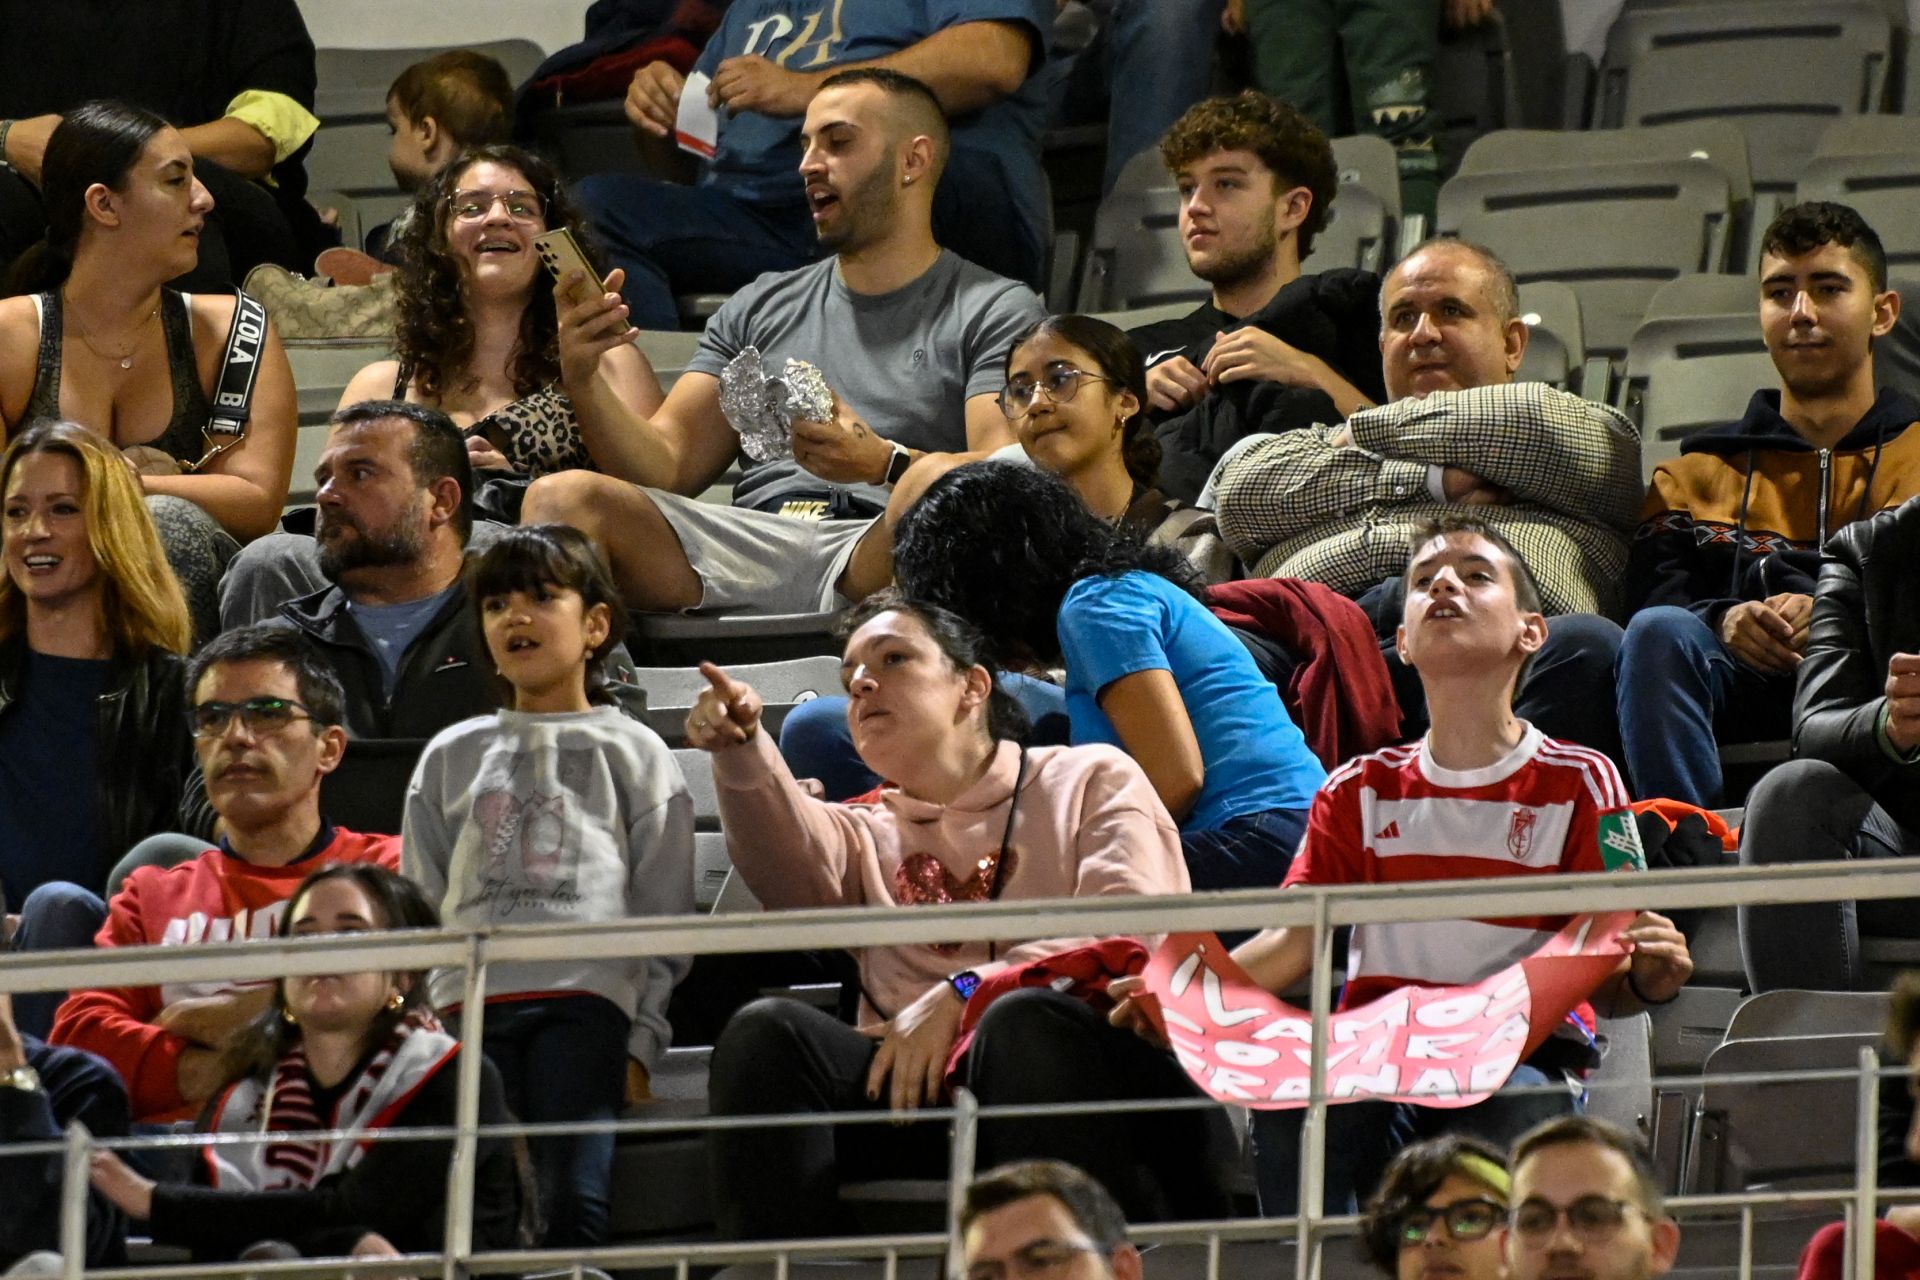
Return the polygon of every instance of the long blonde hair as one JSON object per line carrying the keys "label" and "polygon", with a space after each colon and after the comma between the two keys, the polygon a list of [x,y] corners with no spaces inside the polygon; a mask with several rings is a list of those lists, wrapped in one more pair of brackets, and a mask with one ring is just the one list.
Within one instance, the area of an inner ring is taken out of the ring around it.
{"label": "long blonde hair", "polygon": [[[83,473],[81,499],[90,546],[102,577],[101,613],[115,652],[139,655],[154,647],[185,655],[191,644],[191,623],[183,593],[169,565],[137,479],[115,447],[86,428],[73,422],[45,420],[28,427],[11,441],[0,461],[0,501],[10,488],[13,471],[23,457],[36,453],[60,454],[73,459]],[[27,603],[9,574],[0,574],[0,640],[10,639],[25,632]]]}

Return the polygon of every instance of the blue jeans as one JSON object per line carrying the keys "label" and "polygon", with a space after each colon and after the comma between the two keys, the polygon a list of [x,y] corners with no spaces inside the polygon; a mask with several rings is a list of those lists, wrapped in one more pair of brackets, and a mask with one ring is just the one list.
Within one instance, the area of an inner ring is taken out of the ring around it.
{"label": "blue jeans", "polygon": [[[65,882],[46,882],[31,892],[20,908],[20,920],[12,941],[13,951],[53,951],[91,948],[106,917],[106,905],[98,895],[78,885]],[[49,1035],[55,1014],[67,991],[20,993],[13,998],[14,1019],[21,1032],[44,1039]]]}
{"label": "blue jeans", "polygon": [[1716,742],[1785,737],[1789,732],[1794,675],[1762,673],[1738,661],[1704,620],[1685,608],[1658,605],[1635,614],[1628,623],[1616,662],[1618,713],[1627,773],[1636,798],[1671,798],[1707,808],[1720,805],[1723,778]]}
{"label": "blue jeans", "polygon": [[1246,888],[1276,888],[1282,883],[1307,826],[1308,808],[1270,810],[1238,816],[1216,829],[1181,832],[1181,845],[1194,891]]}
{"label": "blue jeans", "polygon": [[1089,47],[1057,73],[1063,76],[1061,115],[1067,124],[1107,120],[1108,130],[1103,194],[1111,192],[1122,168],[1136,154],[1157,146],[1163,134],[1190,107],[1206,96],[1211,85],[1214,51],[1224,0],[1112,0],[1110,14]]}
{"label": "blue jeans", "polygon": [[[782,724],[779,744],[782,755],[796,778],[814,778],[822,784],[827,800],[840,801],[871,791],[883,781],[866,766],[854,748],[846,717],[848,700],[844,695],[813,698],[790,711]],[[998,686],[1016,699],[1025,710],[1032,728],[1027,741],[1032,745],[1066,745],[1069,739],[1064,690],[1049,682],[1017,673],[1002,673],[996,675]]]}
{"label": "blue jeans", "polygon": [[[1391,1158],[1411,1142],[1453,1132],[1475,1134],[1503,1150],[1535,1124],[1580,1109],[1570,1089],[1556,1088],[1552,1092],[1510,1093],[1558,1082],[1559,1077],[1524,1063],[1517,1067],[1501,1090],[1481,1103],[1462,1108],[1434,1108],[1375,1101],[1339,1103],[1326,1108],[1324,1211],[1329,1214],[1355,1214],[1374,1189]],[[1260,1211],[1268,1217],[1293,1216],[1299,1204],[1299,1164],[1305,1108],[1253,1111],[1251,1128]]]}
{"label": "blue jeans", "polygon": [[814,260],[819,252],[805,202],[771,206],[749,203],[715,186],[690,187],[638,175],[604,173],[581,180],[576,191],[611,264],[627,273],[622,292],[636,328],[672,331],[681,327],[675,295],[700,292],[732,292],[765,272],[791,270]]}
{"label": "blue jeans", "polygon": [[[528,1124],[615,1120],[625,1106],[627,1047],[631,1021],[612,1001],[593,995],[488,1001],[482,1040],[485,1054],[500,1072],[507,1104],[520,1120]],[[615,1135],[599,1134],[531,1137],[529,1143],[547,1228],[543,1243],[550,1247],[593,1245],[606,1241]]]}

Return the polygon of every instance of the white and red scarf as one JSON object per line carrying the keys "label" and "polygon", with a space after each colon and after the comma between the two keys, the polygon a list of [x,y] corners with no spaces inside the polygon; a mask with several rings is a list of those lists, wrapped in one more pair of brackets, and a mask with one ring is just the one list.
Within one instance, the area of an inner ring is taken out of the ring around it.
{"label": "white and red scarf", "polygon": [[[405,1018],[342,1094],[327,1117],[316,1113],[305,1051],[298,1046],[280,1058],[265,1080],[250,1077],[231,1086],[216,1103],[209,1128],[214,1133],[273,1133],[273,1141],[209,1146],[203,1149],[215,1189],[261,1191],[307,1189],[357,1164],[375,1139],[365,1135],[391,1125],[420,1089],[458,1053],[459,1042],[443,1030],[431,1014],[416,1012]],[[303,1138],[300,1134],[342,1130],[355,1135],[333,1141]]]}

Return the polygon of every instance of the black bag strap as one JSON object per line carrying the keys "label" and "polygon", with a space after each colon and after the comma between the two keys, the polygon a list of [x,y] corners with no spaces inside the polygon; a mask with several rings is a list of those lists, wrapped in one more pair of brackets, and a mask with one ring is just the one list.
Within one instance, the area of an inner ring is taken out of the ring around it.
{"label": "black bag strap", "polygon": [[251,402],[265,344],[268,319],[264,305],[244,292],[236,291],[234,315],[214,392],[211,416],[202,431],[209,449],[187,470],[196,471],[217,455],[242,441],[250,415]]}

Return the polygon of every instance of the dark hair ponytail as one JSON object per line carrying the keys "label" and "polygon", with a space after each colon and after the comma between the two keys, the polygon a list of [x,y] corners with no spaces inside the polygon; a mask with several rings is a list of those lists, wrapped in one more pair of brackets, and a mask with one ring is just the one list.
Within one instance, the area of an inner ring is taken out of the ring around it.
{"label": "dark hair ponytail", "polygon": [[139,107],[111,99],[87,102],[64,115],[48,141],[41,171],[41,196],[47,222],[46,236],[17,260],[8,278],[8,293],[32,293],[53,290],[65,282],[72,269],[86,215],[86,191],[96,183],[123,191],[129,171],[152,138],[169,124],[162,117]]}
{"label": "dark hair ponytail", "polygon": [[1148,397],[1145,363],[1140,353],[1123,330],[1103,320],[1088,315],[1066,314],[1043,318],[1015,338],[1008,352],[1007,369],[1010,373],[1014,355],[1030,341],[1043,336],[1052,336],[1090,355],[1099,375],[1111,380],[1117,389],[1132,393],[1139,407],[1122,427],[1122,460],[1131,479],[1142,489],[1157,485],[1163,450],[1146,415]]}

